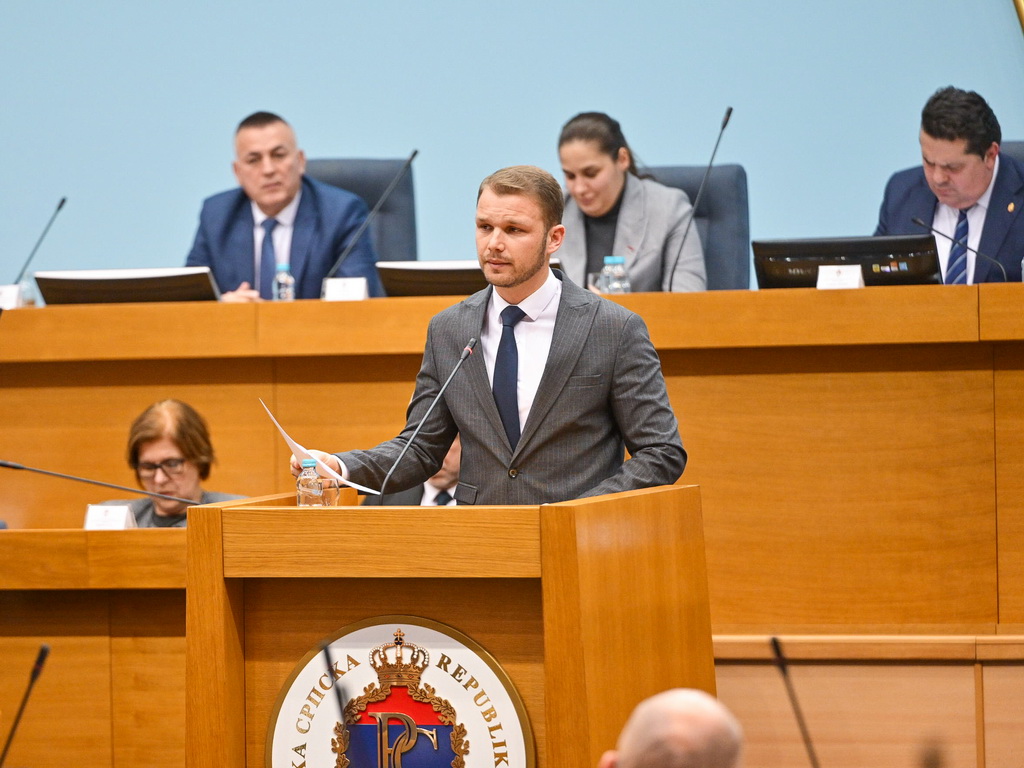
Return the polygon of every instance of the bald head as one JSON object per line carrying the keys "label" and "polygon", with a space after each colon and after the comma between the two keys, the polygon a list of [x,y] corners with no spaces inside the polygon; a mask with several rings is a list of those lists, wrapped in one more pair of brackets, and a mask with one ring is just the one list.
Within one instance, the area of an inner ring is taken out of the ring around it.
{"label": "bald head", "polygon": [[738,722],[718,700],[702,691],[690,689],[673,689],[656,695],[642,702],[634,709],[619,738],[616,750],[605,752],[599,768],[738,768],[742,744],[742,730]]}

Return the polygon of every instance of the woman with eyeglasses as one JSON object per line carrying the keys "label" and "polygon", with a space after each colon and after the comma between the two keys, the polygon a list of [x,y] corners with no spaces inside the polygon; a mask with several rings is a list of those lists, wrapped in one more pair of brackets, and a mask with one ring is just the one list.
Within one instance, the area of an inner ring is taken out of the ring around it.
{"label": "woman with eyeglasses", "polygon": [[[187,499],[198,505],[240,498],[240,496],[203,491],[200,482],[207,479],[215,456],[205,420],[191,406],[178,400],[168,399],[153,404],[136,418],[130,429],[127,456],[129,465],[134,469],[138,482],[146,491]],[[188,503],[152,497],[131,501],[130,506],[139,527],[185,527]]]}

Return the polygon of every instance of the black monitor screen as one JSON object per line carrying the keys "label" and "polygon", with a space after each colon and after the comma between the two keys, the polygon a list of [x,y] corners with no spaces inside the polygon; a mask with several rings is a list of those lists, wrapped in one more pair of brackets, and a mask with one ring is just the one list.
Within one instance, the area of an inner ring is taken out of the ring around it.
{"label": "black monitor screen", "polygon": [[754,263],[759,288],[815,287],[817,283],[819,266],[860,265],[865,285],[892,285],[933,284],[942,282],[934,235],[915,235],[753,241]]}

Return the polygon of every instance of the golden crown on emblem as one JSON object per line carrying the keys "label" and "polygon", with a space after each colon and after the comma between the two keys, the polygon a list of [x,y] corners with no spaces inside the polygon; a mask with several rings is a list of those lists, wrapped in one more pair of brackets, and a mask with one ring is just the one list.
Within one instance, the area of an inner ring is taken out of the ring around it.
{"label": "golden crown on emblem", "polygon": [[429,664],[429,654],[425,649],[404,640],[404,633],[399,627],[394,634],[394,642],[383,644],[374,648],[370,654],[370,662],[381,684],[419,687],[421,675]]}

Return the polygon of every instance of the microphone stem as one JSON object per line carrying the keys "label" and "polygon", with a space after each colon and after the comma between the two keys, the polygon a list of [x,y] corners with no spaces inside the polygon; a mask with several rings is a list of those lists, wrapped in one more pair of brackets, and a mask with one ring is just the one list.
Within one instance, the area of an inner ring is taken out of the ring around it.
{"label": "microphone stem", "polygon": [[27,466],[8,461],[0,460],[0,468],[5,468],[28,471],[60,478],[129,492],[135,494],[140,494],[152,497],[194,505],[198,503],[195,499],[188,499],[167,495],[100,481],[82,478],[57,472]]}
{"label": "microphone stem", "polygon": [[325,276],[325,279],[331,278],[345,261],[377,213],[389,197],[394,189],[403,177],[418,153],[418,149],[414,149],[402,167],[378,199],[374,207],[363,221],[345,249]]}
{"label": "microphone stem", "polygon": [[795,689],[789,677],[786,660],[782,652],[781,646],[777,637],[771,637],[771,643],[787,692],[809,760],[813,768],[819,768],[819,764],[804,717],[797,698]]}

